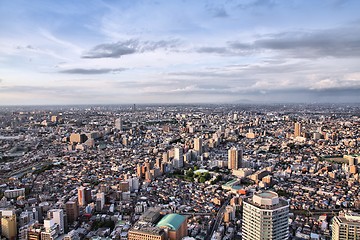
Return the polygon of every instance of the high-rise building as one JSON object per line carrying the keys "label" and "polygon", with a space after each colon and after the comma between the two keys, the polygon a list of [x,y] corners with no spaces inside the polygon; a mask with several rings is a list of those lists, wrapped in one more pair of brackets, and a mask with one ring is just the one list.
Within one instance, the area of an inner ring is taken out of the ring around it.
{"label": "high-rise building", "polygon": [[243,240],[287,240],[289,235],[289,225],[288,221],[289,209],[289,205],[287,201],[283,199],[279,198],[277,193],[270,191],[264,191],[260,192],[254,193],[253,197],[247,199],[243,201]]}
{"label": "high-rise building", "polygon": [[78,200],[79,206],[84,206],[86,205],[85,196],[85,188],[82,186],[81,185],[78,189]]}
{"label": "high-rise building", "polygon": [[339,216],[335,216],[332,220],[332,240],[342,240],[355,239],[359,239],[360,237],[360,214],[349,211],[344,211],[346,212],[341,212],[340,211]]}
{"label": "high-rise building", "polygon": [[63,209],[52,209],[48,211],[48,217],[53,220],[54,223],[58,224],[59,228],[59,233],[62,234],[64,233],[65,229],[64,218],[64,214]]}
{"label": "high-rise building", "polygon": [[296,122],[294,126],[294,136],[296,137],[301,136],[301,123]]}
{"label": "high-rise building", "polygon": [[17,237],[17,229],[16,216],[15,211],[11,210],[3,210],[1,214],[1,224],[2,236],[10,240],[15,240]]}
{"label": "high-rise building", "polygon": [[176,147],[174,150],[174,155],[173,164],[175,168],[182,168],[184,166],[183,155],[183,149],[180,147]]}
{"label": "high-rise building", "polygon": [[101,204],[98,206],[97,207],[97,211],[101,211],[103,208],[105,204],[105,193],[103,192],[98,192],[96,195],[96,202],[97,206],[98,204]]}
{"label": "high-rise building", "polygon": [[79,208],[77,202],[73,201],[67,201],[65,205],[66,214],[68,223],[71,224],[75,221],[76,221],[79,215]]}
{"label": "high-rise building", "polygon": [[195,138],[194,141],[194,150],[198,152],[199,155],[202,155],[203,151],[203,142],[202,138]]}
{"label": "high-rise building", "polygon": [[234,147],[228,150],[228,168],[231,169],[236,170],[242,167],[242,149],[239,149],[235,147]]}
{"label": "high-rise building", "polygon": [[115,128],[121,131],[123,131],[123,126],[122,119],[121,118],[117,118],[115,121]]}

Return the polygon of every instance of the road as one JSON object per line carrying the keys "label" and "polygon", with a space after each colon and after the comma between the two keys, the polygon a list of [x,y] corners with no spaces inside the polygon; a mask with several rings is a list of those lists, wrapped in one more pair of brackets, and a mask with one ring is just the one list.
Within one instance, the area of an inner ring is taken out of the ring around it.
{"label": "road", "polygon": [[206,239],[210,239],[212,237],[214,233],[217,229],[219,225],[222,220],[224,212],[226,207],[229,203],[230,202],[230,198],[228,198],[221,207],[218,212],[215,218],[215,222],[213,224],[211,229],[209,233],[206,237]]}

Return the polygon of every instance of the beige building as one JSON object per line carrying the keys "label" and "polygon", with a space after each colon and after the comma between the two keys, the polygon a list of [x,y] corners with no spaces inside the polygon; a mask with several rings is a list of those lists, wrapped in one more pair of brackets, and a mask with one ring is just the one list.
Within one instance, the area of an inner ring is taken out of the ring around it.
{"label": "beige building", "polygon": [[194,141],[194,150],[198,152],[199,155],[202,155],[203,151],[203,142],[202,138],[195,138]]}
{"label": "beige building", "polygon": [[349,211],[345,212],[341,212],[340,211],[339,216],[335,216],[332,221],[332,240],[337,240],[360,239],[360,214]]}
{"label": "beige building", "polygon": [[17,233],[16,216],[14,212],[13,214],[4,216],[4,213],[3,216],[1,218],[1,222],[2,236],[3,236],[9,240],[15,240],[17,237]]}
{"label": "beige building", "polygon": [[228,168],[231,169],[236,170],[242,167],[242,149],[239,149],[234,147],[228,150]]}
{"label": "beige building", "polygon": [[295,122],[294,129],[294,136],[297,137],[301,136],[301,124],[297,122],[296,124]]}

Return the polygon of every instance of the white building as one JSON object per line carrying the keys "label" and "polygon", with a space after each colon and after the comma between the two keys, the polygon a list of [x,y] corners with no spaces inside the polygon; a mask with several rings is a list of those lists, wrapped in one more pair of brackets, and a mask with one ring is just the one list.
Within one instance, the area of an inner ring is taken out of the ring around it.
{"label": "white building", "polygon": [[184,166],[183,151],[181,147],[176,147],[174,150],[174,155],[173,164],[175,168],[182,168]]}
{"label": "white building", "polygon": [[254,193],[253,197],[245,200],[243,206],[243,240],[287,240],[289,235],[289,225],[288,221],[289,209],[289,205],[287,201],[278,197],[277,193],[270,191],[264,191],[262,192]]}
{"label": "white building", "polygon": [[58,224],[59,228],[59,232],[60,234],[64,234],[64,213],[63,209],[52,209],[48,211],[48,217],[53,220],[54,223]]}

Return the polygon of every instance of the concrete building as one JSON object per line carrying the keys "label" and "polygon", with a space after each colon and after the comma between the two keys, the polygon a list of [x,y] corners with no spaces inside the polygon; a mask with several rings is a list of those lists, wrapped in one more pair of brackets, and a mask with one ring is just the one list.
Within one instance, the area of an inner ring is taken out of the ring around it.
{"label": "concrete building", "polygon": [[65,209],[68,223],[71,224],[75,221],[76,221],[79,215],[79,208],[77,202],[73,201],[68,201],[65,205]]}
{"label": "concrete building", "polygon": [[199,156],[201,156],[203,152],[203,142],[202,138],[195,138],[194,141],[194,150],[197,151]]}
{"label": "concrete building", "polygon": [[253,197],[245,200],[243,203],[243,240],[284,240],[288,239],[289,235],[289,225],[288,221],[289,209],[289,205],[287,201],[278,197],[277,193],[270,191],[266,191],[262,192],[254,193]]}
{"label": "concrete building", "polygon": [[301,123],[296,122],[294,126],[294,136],[297,137],[301,136]]}
{"label": "concrete building", "polygon": [[2,211],[1,218],[1,224],[2,236],[3,236],[9,240],[15,240],[17,237],[17,230],[16,215],[14,211],[10,210],[6,211]]}
{"label": "concrete building", "polygon": [[175,168],[182,168],[184,166],[183,155],[183,149],[180,147],[176,147],[174,150],[174,155],[173,164]]}
{"label": "concrete building", "polygon": [[78,202],[79,206],[85,206],[86,203],[85,198],[85,188],[82,186],[81,185],[78,189]]}
{"label": "concrete building", "polygon": [[65,230],[64,215],[63,209],[52,209],[48,211],[48,217],[53,220],[54,223],[58,224],[59,228],[59,233],[62,234],[63,234]]}
{"label": "concrete building", "polygon": [[347,212],[341,212],[340,211],[339,216],[335,216],[332,220],[332,240],[341,240],[356,239],[360,239],[360,214],[349,211],[345,211]]}
{"label": "concrete building", "polygon": [[231,169],[236,170],[242,167],[242,149],[239,149],[235,147],[234,147],[228,150],[228,168]]}
{"label": "concrete building", "polygon": [[123,131],[123,126],[122,119],[121,118],[117,118],[115,121],[115,128],[119,130],[119,131]]}

